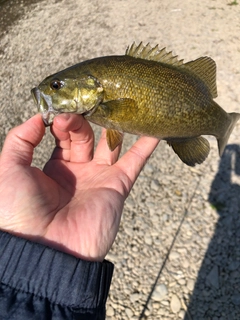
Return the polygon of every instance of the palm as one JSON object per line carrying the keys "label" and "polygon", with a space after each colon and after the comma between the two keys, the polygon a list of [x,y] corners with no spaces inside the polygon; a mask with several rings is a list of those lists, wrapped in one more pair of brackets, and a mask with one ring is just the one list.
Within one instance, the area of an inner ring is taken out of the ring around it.
{"label": "palm", "polygon": [[[105,257],[115,238],[119,225],[124,201],[130,190],[146,159],[157,145],[157,140],[148,138],[152,143],[147,149],[147,155],[143,155],[137,147],[117,161],[120,149],[110,152],[106,144],[104,132],[93,157],[93,133],[88,123],[81,118],[71,115],[69,124],[65,124],[65,130],[61,129],[63,119],[51,128],[57,140],[57,146],[43,171],[25,164],[31,164],[30,150],[26,154],[24,164],[11,165],[11,161],[5,163],[8,153],[3,149],[1,160],[7,168],[0,175],[0,186],[9,185],[0,189],[0,200],[2,204],[2,210],[8,214],[0,220],[0,227],[13,232],[23,234],[30,238],[58,248],[84,258],[90,259],[101,260]],[[37,145],[42,137],[40,133],[33,145]],[[12,197],[12,187],[16,188],[14,195],[9,204],[10,197]],[[128,165],[132,159],[137,164]],[[13,180],[15,186],[9,187]]]}
{"label": "palm", "polygon": [[[114,179],[121,172],[116,168],[105,164],[98,164],[93,160],[86,164],[64,163],[53,160],[48,163],[45,169],[58,186],[55,190],[54,195],[55,203],[61,204],[55,211],[48,215],[49,223],[45,237],[61,245],[66,247],[71,251],[80,253],[80,255],[88,258],[95,257],[100,254],[101,258],[105,256],[112,244],[118,229],[119,224],[124,201],[127,195],[124,183],[120,178]],[[58,173],[58,169],[65,172],[60,177]],[[48,209],[51,204],[47,204]]]}

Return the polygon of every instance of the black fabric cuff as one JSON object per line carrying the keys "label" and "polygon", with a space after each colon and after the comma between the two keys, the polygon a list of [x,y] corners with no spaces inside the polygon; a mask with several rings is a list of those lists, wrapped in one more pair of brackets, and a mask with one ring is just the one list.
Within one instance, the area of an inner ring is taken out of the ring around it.
{"label": "black fabric cuff", "polygon": [[5,232],[0,231],[0,281],[5,285],[43,298],[47,298],[50,302],[68,307],[86,309],[93,309],[105,306],[111,282],[114,267],[112,263],[105,260],[102,262],[92,262],[83,260],[40,244],[17,237]]}

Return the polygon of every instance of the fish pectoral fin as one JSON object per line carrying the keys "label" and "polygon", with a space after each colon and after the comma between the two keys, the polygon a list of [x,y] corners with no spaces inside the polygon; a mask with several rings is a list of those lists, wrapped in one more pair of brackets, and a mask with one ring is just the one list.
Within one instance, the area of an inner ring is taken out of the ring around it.
{"label": "fish pectoral fin", "polygon": [[121,98],[114,100],[110,100],[102,103],[100,106],[105,109],[106,114],[109,115],[111,112],[112,111],[120,113],[122,109],[124,113],[125,111],[126,113],[127,109],[131,110],[131,113],[137,106],[137,105],[136,101],[130,98]]}
{"label": "fish pectoral fin", "polygon": [[113,151],[118,145],[122,143],[123,137],[122,133],[119,132],[119,131],[112,129],[107,129],[106,136],[107,143],[110,150]]}
{"label": "fish pectoral fin", "polygon": [[174,151],[184,163],[190,166],[195,166],[195,164],[200,164],[206,159],[208,155],[210,150],[210,146],[208,140],[201,136],[196,138],[167,141],[168,144],[172,147]]}

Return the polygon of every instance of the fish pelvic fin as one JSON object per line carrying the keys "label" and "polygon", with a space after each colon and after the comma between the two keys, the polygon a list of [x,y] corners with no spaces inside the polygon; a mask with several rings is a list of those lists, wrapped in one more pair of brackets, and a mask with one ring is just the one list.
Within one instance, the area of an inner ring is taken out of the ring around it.
{"label": "fish pelvic fin", "polygon": [[238,113],[229,113],[228,115],[230,118],[230,124],[225,132],[225,133],[222,137],[218,138],[217,138],[219,154],[221,157],[223,153],[226,146],[228,142],[228,140],[236,124],[240,117],[240,114]]}
{"label": "fish pelvic fin", "polygon": [[155,61],[165,63],[170,65],[179,66],[183,65],[183,59],[179,60],[177,55],[172,55],[174,54],[170,51],[169,53],[166,49],[167,48],[159,49],[158,45],[154,46],[156,47],[150,47],[152,46],[148,43],[145,47],[141,41],[139,45],[135,45],[135,41],[133,44],[126,49],[125,55],[132,56],[132,57]]}
{"label": "fish pelvic fin", "polygon": [[202,57],[192,61],[188,62],[183,65],[182,68],[186,68],[189,70],[201,79],[206,85],[210,91],[212,98],[216,98],[217,96],[216,75],[216,64],[214,60],[209,57]]}
{"label": "fish pelvic fin", "polygon": [[182,161],[183,162],[189,166],[195,166],[196,164],[200,164],[206,159],[208,155],[210,150],[210,146],[208,140],[203,137],[199,136],[201,137],[197,137],[189,139],[183,139],[168,141],[166,142],[172,147],[174,151]]}
{"label": "fish pelvic fin", "polygon": [[123,137],[123,136],[119,131],[112,129],[107,129],[106,136],[107,143],[110,150],[113,151],[114,151],[117,146],[122,143]]}

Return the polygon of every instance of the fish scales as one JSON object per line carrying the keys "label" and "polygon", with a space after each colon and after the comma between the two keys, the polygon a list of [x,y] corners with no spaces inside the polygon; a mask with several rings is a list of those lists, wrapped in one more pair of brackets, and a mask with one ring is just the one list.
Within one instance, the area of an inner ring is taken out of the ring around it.
{"label": "fish scales", "polygon": [[[219,108],[212,99],[209,91],[199,78],[197,79],[187,72],[183,70],[179,70],[156,62],[134,58],[126,56],[112,56],[114,57],[97,58],[86,63],[86,71],[93,75],[103,83],[104,92],[106,92],[103,102],[123,98],[130,98],[136,101],[138,107],[136,112],[127,108],[122,116],[122,110],[117,109],[112,116],[110,121],[106,124],[106,119],[102,118],[97,120],[98,114],[98,110],[90,117],[92,121],[104,121],[103,126],[115,129],[115,123],[121,118],[122,120],[118,127],[124,132],[139,134],[150,135],[163,139],[178,137],[190,137],[192,125],[196,128],[192,136],[204,134],[213,134],[213,121],[216,121],[211,115],[215,113],[215,109]],[[194,109],[192,105],[198,105],[200,109]],[[225,112],[221,115],[225,118]],[[208,107],[211,102],[212,108]],[[193,121],[188,121],[190,117]],[[205,123],[201,120],[205,118]],[[79,67],[84,69],[83,65]],[[170,120],[171,126],[168,125]],[[179,126],[180,123],[185,125]]]}
{"label": "fish scales", "polygon": [[220,156],[221,155],[236,122],[240,118],[238,113],[227,113],[212,99],[217,96],[216,81],[216,64],[210,57],[204,57],[185,63],[170,53],[159,49],[141,45],[137,46],[133,45],[124,56],[111,56],[96,58],[83,62],[59,72],[47,78],[36,88],[32,90],[33,95],[39,109],[43,114],[45,122],[49,121],[50,116],[63,112],[72,112],[82,114],[90,121],[107,128],[107,139],[110,150],[114,150],[122,139],[121,133],[126,132],[139,135],[153,136],[167,141],[183,162],[192,166],[205,160],[210,150],[209,143],[202,135],[212,135],[217,138]]}

